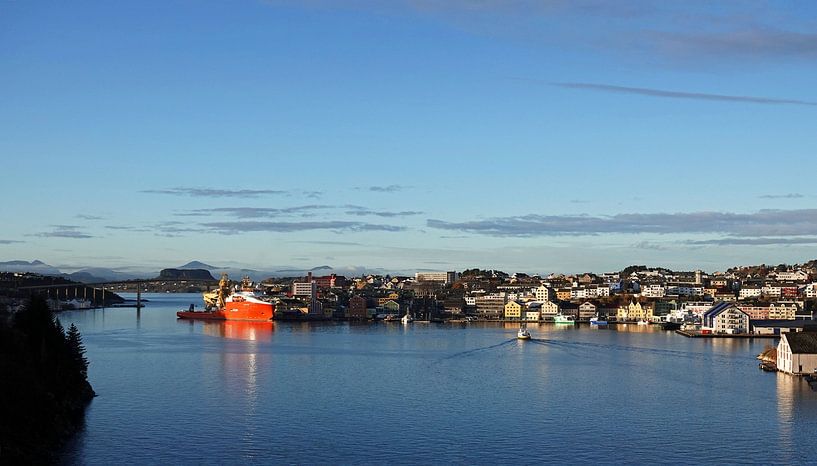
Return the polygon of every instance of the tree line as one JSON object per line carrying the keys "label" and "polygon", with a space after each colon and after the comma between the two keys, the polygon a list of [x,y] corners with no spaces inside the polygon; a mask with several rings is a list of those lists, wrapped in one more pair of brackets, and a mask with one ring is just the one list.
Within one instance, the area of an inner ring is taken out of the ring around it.
{"label": "tree line", "polygon": [[88,361],[80,332],[73,323],[66,331],[42,297],[32,297],[22,309],[12,314],[0,313],[0,464],[33,463],[48,462],[55,459],[55,452],[59,445],[82,425],[86,406],[95,394],[87,378]]}

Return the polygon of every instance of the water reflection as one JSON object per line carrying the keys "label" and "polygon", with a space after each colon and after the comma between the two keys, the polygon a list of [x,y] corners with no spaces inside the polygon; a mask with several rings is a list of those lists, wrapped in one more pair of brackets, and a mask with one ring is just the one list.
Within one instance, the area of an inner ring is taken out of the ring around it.
{"label": "water reflection", "polygon": [[796,385],[800,380],[789,374],[777,373],[777,378],[776,382],[777,388],[776,392],[777,396],[777,411],[779,435],[779,449],[781,453],[788,454],[792,451],[793,445],[793,429]]}
{"label": "water reflection", "polygon": [[223,321],[213,322],[205,321],[203,324],[203,333],[210,336],[232,339],[250,341],[271,341],[275,326],[274,322],[257,322],[235,321]]}

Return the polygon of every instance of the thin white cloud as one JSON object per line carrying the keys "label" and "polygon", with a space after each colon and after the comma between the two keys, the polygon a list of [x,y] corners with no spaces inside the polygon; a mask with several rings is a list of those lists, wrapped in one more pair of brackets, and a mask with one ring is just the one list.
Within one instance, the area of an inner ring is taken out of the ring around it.
{"label": "thin white cloud", "polygon": [[804,195],[797,193],[790,193],[786,194],[772,194],[762,195],[758,198],[765,199],[799,199],[805,197]]}
{"label": "thin white cloud", "polygon": [[36,233],[28,236],[33,236],[47,238],[56,238],[79,239],[87,239],[95,237],[81,231],[79,226],[71,225],[52,225],[52,229],[51,231]]}
{"label": "thin white cloud", "polygon": [[407,228],[401,226],[374,224],[361,222],[341,221],[283,222],[263,221],[236,221],[232,222],[214,222],[202,223],[201,226],[212,232],[222,234],[236,234],[252,232],[277,232],[282,233],[318,230],[328,230],[340,232],[384,231],[389,232],[396,232],[403,231]]}
{"label": "thin white cloud", "polygon": [[817,106],[817,102],[797,99],[786,99],[752,96],[731,95],[707,93],[678,91],[649,88],[620,86],[616,85],[575,82],[555,82],[550,84],[557,87],[572,89],[597,91],[620,94],[632,94],[653,97],[710,101],[772,105],[788,105]]}
{"label": "thin white cloud", "polygon": [[752,213],[706,212],[640,214],[636,213],[605,216],[575,215],[559,215],[551,216],[535,214],[460,222],[452,222],[434,219],[427,220],[427,226],[438,229],[501,237],[523,237],[573,235],[595,235],[609,233],[622,233],[626,234],[647,233],[667,234],[678,233],[718,233],[739,236],[817,235],[817,209],[781,210],[768,209]]}
{"label": "thin white cloud", "polygon": [[280,190],[271,190],[265,189],[261,190],[247,189],[232,190],[228,189],[202,188],[180,187],[175,188],[147,190],[139,191],[143,193],[171,195],[178,196],[200,197],[219,198],[255,198],[267,195],[281,195],[288,194],[290,191]]}

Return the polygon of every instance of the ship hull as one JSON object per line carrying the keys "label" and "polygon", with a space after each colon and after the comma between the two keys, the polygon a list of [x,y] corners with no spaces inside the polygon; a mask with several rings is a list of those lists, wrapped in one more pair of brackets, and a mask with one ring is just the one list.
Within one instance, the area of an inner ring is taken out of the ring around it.
{"label": "ship hull", "polygon": [[270,303],[258,303],[257,302],[227,302],[224,308],[214,311],[181,311],[177,312],[177,317],[184,319],[215,320],[224,320],[253,321],[262,322],[271,321],[274,317],[274,305]]}
{"label": "ship hull", "polygon": [[225,320],[223,315],[217,311],[177,311],[177,317],[183,319],[211,320]]}

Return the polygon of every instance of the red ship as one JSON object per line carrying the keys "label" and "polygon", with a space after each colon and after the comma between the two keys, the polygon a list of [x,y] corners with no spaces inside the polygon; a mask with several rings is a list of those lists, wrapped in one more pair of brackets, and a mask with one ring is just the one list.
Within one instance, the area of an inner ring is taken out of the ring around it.
{"label": "red ship", "polygon": [[[204,293],[204,301],[209,309],[205,311],[194,311],[191,304],[191,310],[177,312],[177,317],[184,319],[220,320],[261,321],[270,321],[274,318],[275,308],[273,303],[261,299],[253,292],[248,278],[243,279],[241,291],[231,292],[227,275],[223,273],[217,293]],[[209,310],[213,306],[216,310]]]}

